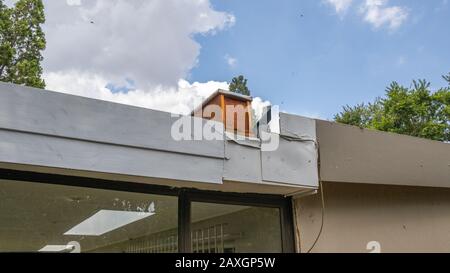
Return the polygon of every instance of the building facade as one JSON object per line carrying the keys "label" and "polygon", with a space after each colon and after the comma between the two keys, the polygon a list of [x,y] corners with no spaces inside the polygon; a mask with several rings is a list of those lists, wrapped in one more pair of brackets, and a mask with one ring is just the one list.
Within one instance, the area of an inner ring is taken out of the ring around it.
{"label": "building facade", "polygon": [[[450,218],[446,213],[449,202],[447,196],[450,185],[450,149],[448,144],[367,130],[271,111],[254,127],[250,127],[251,115],[244,113],[247,122],[243,131],[228,125],[228,120],[191,116],[178,116],[168,113],[13,85],[0,82],[0,252],[108,252],[153,253],[188,252],[205,253],[280,252],[363,252],[378,251],[391,252],[450,251],[449,235],[445,230]],[[237,98],[248,106],[248,98]],[[226,91],[219,91],[218,95],[227,95]]]}

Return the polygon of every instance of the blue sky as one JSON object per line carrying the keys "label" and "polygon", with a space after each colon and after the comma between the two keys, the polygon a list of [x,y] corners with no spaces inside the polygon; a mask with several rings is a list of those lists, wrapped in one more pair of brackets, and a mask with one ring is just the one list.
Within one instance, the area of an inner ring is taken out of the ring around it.
{"label": "blue sky", "polygon": [[[176,113],[186,113],[219,88],[227,88],[232,77],[241,74],[248,78],[252,95],[280,106],[282,111],[313,117],[330,119],[346,105],[368,102],[384,94],[386,86],[395,81],[408,86],[413,79],[425,78],[438,87],[445,85],[440,76],[450,72],[450,0],[152,0],[69,0],[63,1],[43,0],[46,14],[44,29],[48,45],[43,54],[44,77],[47,89],[77,95]],[[261,112],[264,103],[256,97],[253,106],[256,112]],[[6,0],[10,5],[17,0]]]}
{"label": "blue sky", "polygon": [[[353,1],[352,5],[344,12],[338,13],[334,7],[324,1],[310,0],[286,0],[280,1],[258,0],[213,0],[212,5],[215,10],[227,12],[234,15],[236,20],[233,26],[214,35],[196,35],[195,40],[202,46],[196,67],[189,72],[188,80],[201,82],[212,81],[229,81],[234,75],[243,74],[249,79],[249,85],[253,96],[258,96],[279,105],[283,111],[331,119],[340,110],[342,105],[371,101],[376,97],[384,94],[385,87],[393,80],[408,86],[412,79],[423,78],[430,80],[435,87],[444,86],[441,75],[450,72],[450,4],[445,0],[393,0],[387,1],[386,5],[400,7],[407,12],[407,17],[399,26],[392,28],[387,24],[378,27],[364,20],[360,10],[362,1]],[[227,58],[234,60],[231,65],[227,62]]]}

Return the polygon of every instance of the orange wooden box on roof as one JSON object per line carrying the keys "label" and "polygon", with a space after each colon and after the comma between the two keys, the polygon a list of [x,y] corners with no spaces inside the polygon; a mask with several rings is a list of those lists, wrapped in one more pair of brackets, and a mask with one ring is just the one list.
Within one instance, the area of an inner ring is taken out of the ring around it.
{"label": "orange wooden box on roof", "polygon": [[[252,126],[253,122],[252,117],[252,106],[251,108],[252,97],[219,89],[206,99],[201,106],[197,107],[192,113],[193,116],[201,117],[205,119],[210,119],[224,123],[225,131],[249,137],[254,136]],[[220,107],[220,113],[216,113],[213,108],[206,109],[211,105]]]}

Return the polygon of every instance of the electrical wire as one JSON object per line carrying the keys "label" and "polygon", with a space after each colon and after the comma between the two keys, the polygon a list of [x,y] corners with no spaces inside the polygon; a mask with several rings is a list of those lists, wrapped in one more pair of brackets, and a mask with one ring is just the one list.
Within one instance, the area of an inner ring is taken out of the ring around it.
{"label": "electrical wire", "polygon": [[298,217],[299,217],[298,209],[295,203],[295,201],[293,198],[292,203],[294,217],[295,231],[297,240],[296,241],[296,249],[298,253],[301,253],[301,245],[300,241],[301,235],[299,223]]}
{"label": "electrical wire", "polygon": [[307,252],[307,253],[311,253],[311,252],[314,248],[319,240],[322,234],[324,226],[324,222],[325,206],[324,196],[323,185],[322,181],[320,181],[321,202],[322,207],[321,208],[321,224],[319,232],[314,242],[310,248]]}
{"label": "electrical wire", "polygon": [[325,206],[324,196],[323,185],[322,181],[320,177],[320,147],[318,141],[306,135],[299,135],[295,133],[288,130],[285,130],[290,134],[289,136],[285,135],[280,135],[280,137],[284,139],[289,141],[308,142],[312,142],[314,145],[316,149],[319,156],[317,164],[318,170],[320,188],[321,198],[321,224],[319,232],[314,242],[310,248],[306,253],[310,253],[314,248],[322,235],[324,226]]}

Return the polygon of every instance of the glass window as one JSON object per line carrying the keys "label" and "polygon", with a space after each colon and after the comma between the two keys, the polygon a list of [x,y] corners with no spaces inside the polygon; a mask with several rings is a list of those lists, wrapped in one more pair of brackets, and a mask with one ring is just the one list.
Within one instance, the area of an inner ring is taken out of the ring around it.
{"label": "glass window", "polygon": [[193,202],[191,206],[191,248],[194,253],[247,253],[252,252],[267,253],[277,253],[282,251],[280,212],[279,208],[270,208],[243,206],[219,204]]}
{"label": "glass window", "polygon": [[178,201],[177,197],[96,189],[47,184],[15,181],[0,180],[0,252],[134,252],[149,253],[178,252],[178,230],[177,226],[178,206]]}

